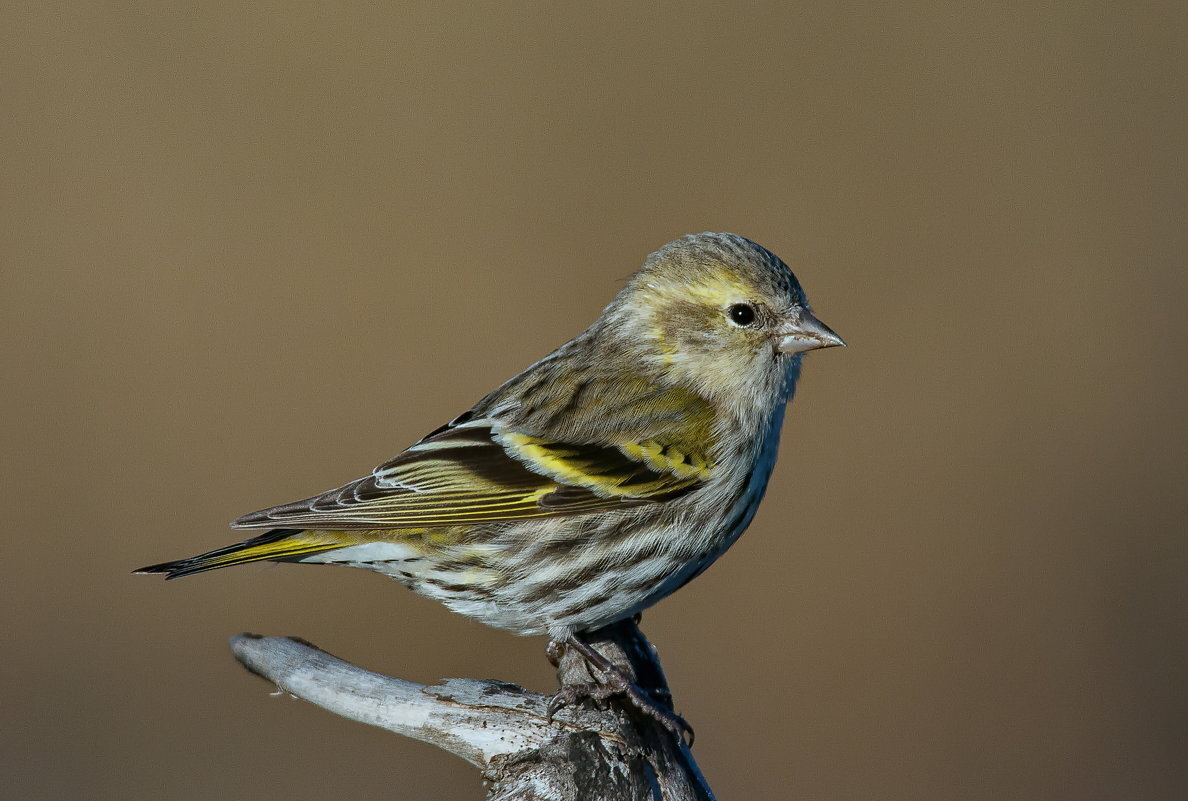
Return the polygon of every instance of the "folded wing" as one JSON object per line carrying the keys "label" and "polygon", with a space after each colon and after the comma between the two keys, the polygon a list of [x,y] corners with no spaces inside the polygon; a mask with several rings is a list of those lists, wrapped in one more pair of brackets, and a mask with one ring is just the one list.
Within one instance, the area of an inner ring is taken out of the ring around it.
{"label": "folded wing", "polygon": [[398,529],[475,524],[590,513],[667,500],[696,489],[708,476],[712,466],[700,455],[686,453],[653,441],[625,443],[618,446],[561,443],[504,430],[488,419],[444,427],[363,478],[317,496],[246,515],[232,523],[234,528],[363,529]]}

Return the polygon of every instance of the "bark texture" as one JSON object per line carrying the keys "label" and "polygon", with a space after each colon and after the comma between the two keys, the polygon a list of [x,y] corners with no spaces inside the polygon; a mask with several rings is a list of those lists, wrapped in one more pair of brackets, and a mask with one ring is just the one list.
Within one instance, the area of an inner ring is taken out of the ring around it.
{"label": "bark texture", "polygon": [[[469,679],[446,679],[435,685],[424,685],[374,673],[343,661],[298,638],[241,635],[231,638],[232,653],[247,669],[293,695],[339,715],[436,745],[479,767],[491,801],[712,801],[713,797],[686,743],[621,697],[563,707],[548,720],[549,697],[504,682]],[[657,702],[671,709],[671,696],[655,650],[633,621],[623,621],[585,636],[586,641],[617,666],[627,669]],[[570,648],[558,660],[558,677],[562,687],[595,683],[583,657]]]}

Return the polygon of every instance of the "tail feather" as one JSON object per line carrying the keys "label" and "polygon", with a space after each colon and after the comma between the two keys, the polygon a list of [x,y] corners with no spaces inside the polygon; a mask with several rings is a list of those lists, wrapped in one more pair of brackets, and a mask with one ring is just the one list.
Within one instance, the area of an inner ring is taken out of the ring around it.
{"label": "tail feather", "polygon": [[135,570],[133,574],[166,574],[167,580],[195,574],[228,566],[263,560],[280,560],[342,547],[342,543],[330,542],[323,538],[301,537],[304,532],[298,529],[274,529],[252,539],[186,559],[148,566]]}

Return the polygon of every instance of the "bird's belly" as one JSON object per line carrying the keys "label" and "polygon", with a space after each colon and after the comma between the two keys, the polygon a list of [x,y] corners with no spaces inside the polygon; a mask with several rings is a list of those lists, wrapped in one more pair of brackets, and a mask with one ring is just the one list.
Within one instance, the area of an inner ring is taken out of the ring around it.
{"label": "bird's belly", "polygon": [[497,588],[495,596],[504,602],[490,612],[499,620],[514,621],[512,625],[471,612],[489,625],[517,630],[523,633],[548,633],[556,638],[567,632],[599,628],[642,611],[686,584],[721,556],[748,526],[764,490],[770,466],[761,464],[762,475],[754,475],[735,496],[715,505],[718,511],[707,513],[704,508],[650,522],[626,520],[595,533],[589,540],[550,557],[543,549],[525,548],[532,560],[510,586]]}
{"label": "bird's belly", "polygon": [[686,558],[680,561],[678,569],[657,585],[636,606],[618,619],[640,611],[668,596],[702,573],[730,548],[749,526],[765,493],[774,465],[778,441],[778,420],[776,435],[768,438],[761,447],[751,472],[731,502],[720,505],[725,511],[719,515],[707,515],[711,521],[700,531],[692,527],[672,532],[672,540],[685,536],[693,547],[683,548]]}
{"label": "bird's belly", "polygon": [[426,547],[423,542],[412,540],[406,542],[378,541],[349,546],[300,559],[302,563],[331,564],[367,569],[398,580],[417,593],[448,603],[458,599],[481,599],[490,597],[490,587],[499,581],[499,573],[483,566],[476,551],[484,550],[479,546]]}

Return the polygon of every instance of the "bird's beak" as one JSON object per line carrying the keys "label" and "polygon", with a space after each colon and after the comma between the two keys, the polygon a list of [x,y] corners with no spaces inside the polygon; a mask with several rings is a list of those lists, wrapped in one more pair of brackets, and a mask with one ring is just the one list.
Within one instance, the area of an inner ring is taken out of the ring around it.
{"label": "bird's beak", "polygon": [[794,318],[778,332],[778,343],[777,347],[780,352],[791,354],[800,353],[816,349],[838,346],[844,347],[846,343],[827,326],[805,309]]}

